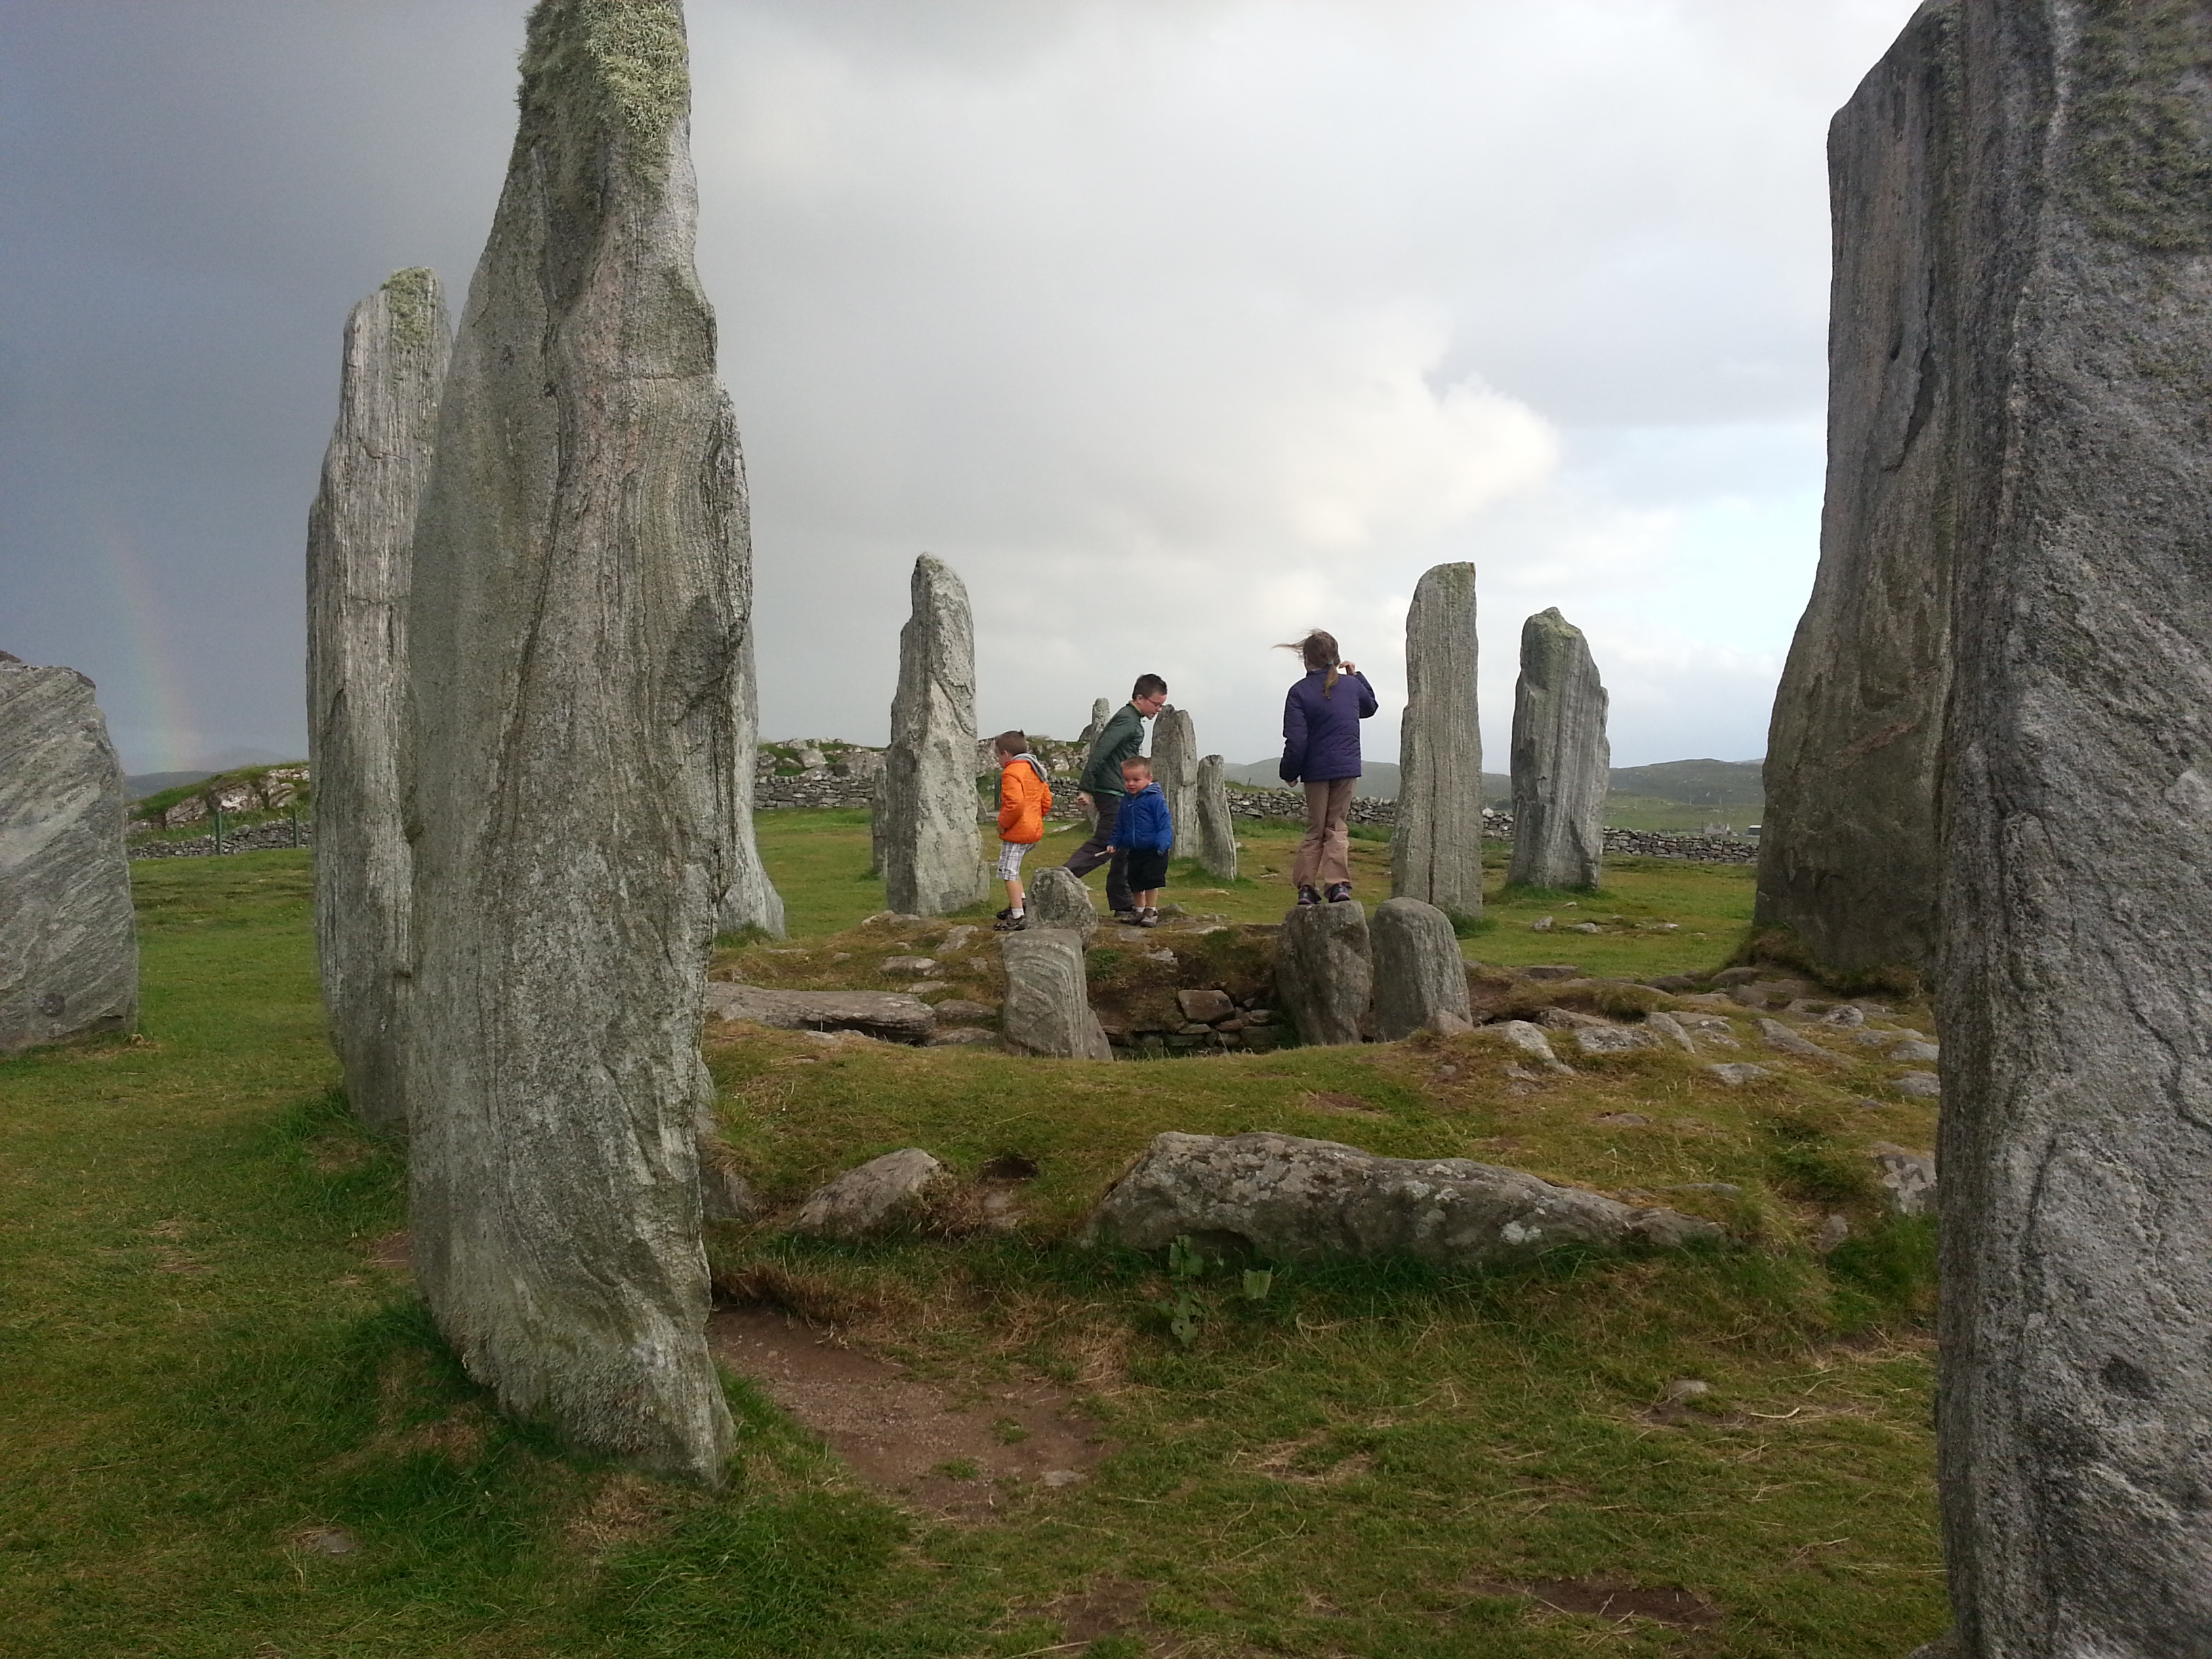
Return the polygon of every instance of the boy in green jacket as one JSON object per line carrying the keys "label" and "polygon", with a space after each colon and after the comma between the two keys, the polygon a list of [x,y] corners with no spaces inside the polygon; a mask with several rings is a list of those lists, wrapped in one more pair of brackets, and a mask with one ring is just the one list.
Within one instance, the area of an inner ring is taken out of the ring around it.
{"label": "boy in green jacket", "polygon": [[1143,743],[1144,722],[1157,716],[1168,702],[1167,683],[1157,674],[1144,674],[1136,679],[1129,702],[1114,714],[1093,742],[1083,772],[1079,801],[1095,809],[1097,817],[1092,835],[1068,857],[1065,867],[1079,878],[1107,863],[1107,905],[1117,920],[1133,924],[1138,915],[1127,874],[1127,849],[1115,843],[1115,820],[1125,794],[1121,763],[1139,753]]}

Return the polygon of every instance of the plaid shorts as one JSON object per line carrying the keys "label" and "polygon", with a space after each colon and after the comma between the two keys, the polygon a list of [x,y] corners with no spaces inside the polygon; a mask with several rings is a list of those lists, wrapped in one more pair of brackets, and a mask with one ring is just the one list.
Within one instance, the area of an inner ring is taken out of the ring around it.
{"label": "plaid shorts", "polygon": [[995,869],[995,878],[1001,881],[1018,880],[1024,858],[1034,844],[1002,842],[1000,856]]}

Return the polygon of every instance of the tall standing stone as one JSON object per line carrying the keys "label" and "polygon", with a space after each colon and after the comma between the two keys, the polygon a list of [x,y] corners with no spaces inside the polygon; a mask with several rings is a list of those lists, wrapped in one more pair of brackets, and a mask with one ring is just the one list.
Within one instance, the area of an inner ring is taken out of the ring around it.
{"label": "tall standing stone", "polygon": [[1110,699],[1102,697],[1095,700],[1091,708],[1090,720],[1076,740],[1075,746],[1087,755],[1091,745],[1109,721],[1115,705]]}
{"label": "tall standing stone", "polygon": [[899,675],[892,706],[884,781],[880,854],[889,905],[896,912],[920,915],[945,914],[974,904],[983,896],[988,872],[981,861],[976,781],[975,685],[972,615],[963,583],[948,565],[927,554],[917,558],[910,581],[912,612],[900,635]]}
{"label": "tall standing stone", "polygon": [[2212,125],[2206,121],[2202,65],[2212,61],[2212,16],[2201,7],[1973,0],[1963,9],[1967,204],[1957,291],[1965,297],[1956,389],[1961,445],[1952,684],[1941,769],[1942,951],[1937,979],[1942,1060],[1939,1477],[1960,1659],[2212,1653],[2212,1255],[2203,1245],[2212,1194],[2212,399],[2203,370],[2212,346]]}
{"label": "tall standing stone", "polygon": [[1153,721],[1150,757],[1155,778],[1167,803],[1174,836],[1173,851],[1177,857],[1192,857],[1198,840],[1197,799],[1199,758],[1193,718],[1188,710],[1168,707]]}
{"label": "tall standing stone", "polygon": [[138,979],[134,911],[124,842],[125,782],[89,679],[70,668],[32,666],[0,652],[0,1054],[75,1036],[131,1030],[137,1023]]}
{"label": "tall standing stone", "polygon": [[1195,855],[1199,863],[1208,873],[1225,880],[1235,880],[1238,868],[1235,823],[1228,799],[1224,757],[1215,754],[1200,760],[1194,798],[1195,824]]}
{"label": "tall standing stone", "polygon": [[761,860],[752,818],[759,747],[757,688],[753,612],[754,591],[748,489],[732,413],[730,417],[731,443],[711,458],[717,474],[711,492],[733,504],[722,520],[727,532],[726,550],[741,615],[742,636],[732,676],[732,727],[729,887],[721,902],[718,927],[732,933],[753,927],[775,939],[786,936],[785,907]]}
{"label": "tall standing stone", "polygon": [[718,1480],[732,1426],[703,1335],[708,1298],[694,1133],[714,1094],[697,1047],[715,912],[731,884],[737,697],[746,628],[734,546],[733,416],[714,377],[713,317],[692,265],[696,208],[683,13],[674,0],[540,0],[527,25],[517,143],[453,350],[433,471],[418,519],[410,611],[408,732],[401,768],[415,856],[415,984],[405,1030],[413,1255],[425,1299],[468,1370],[510,1411],[545,1420],[577,1443],[653,1468]]}
{"label": "tall standing stone", "polygon": [[1392,894],[1429,902],[1452,915],[1477,917],[1482,910],[1482,757],[1477,696],[1478,645],[1475,566],[1468,562],[1433,566],[1419,580],[1407,618],[1407,704],[1401,720],[1400,787],[1392,842]]}
{"label": "tall standing stone", "polygon": [[1610,779],[1610,751],[1606,732],[1607,699],[1582,633],[1553,608],[1528,617],[1523,626],[1510,756],[1515,830],[1508,879],[1511,884],[1553,888],[1588,889],[1598,886],[1603,860],[1603,809]]}
{"label": "tall standing stone", "polygon": [[1959,5],[1925,5],[1832,122],[1827,149],[1834,234],[1829,352],[1828,460],[1819,570],[1775,697],[1767,753],[1755,917],[1759,927],[1789,929],[1814,962],[1843,979],[1933,965],[1939,883],[1934,806],[1941,726],[1950,682],[1949,588],[1956,531],[1954,356],[1959,321],[1955,246],[1963,192]]}
{"label": "tall standing stone", "polygon": [[349,1102],[366,1126],[386,1133],[404,1130],[408,1115],[400,1076],[399,1028],[410,979],[411,851],[404,832],[399,774],[407,657],[407,616],[416,510],[429,473],[452,338],[442,288],[431,270],[402,270],[353,308],[344,334],[337,422],[325,452],[319,492],[310,513],[307,555],[308,745],[315,813],[315,923],[323,1000]]}

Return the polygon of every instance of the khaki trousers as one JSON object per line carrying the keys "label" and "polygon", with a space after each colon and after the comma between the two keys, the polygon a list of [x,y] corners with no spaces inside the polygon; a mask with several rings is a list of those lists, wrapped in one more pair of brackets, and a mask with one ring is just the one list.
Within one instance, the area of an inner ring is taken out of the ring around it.
{"label": "khaki trousers", "polygon": [[1350,884],[1348,811],[1356,779],[1305,781],[1308,829],[1297,853],[1293,870],[1294,885],[1322,889],[1337,883]]}

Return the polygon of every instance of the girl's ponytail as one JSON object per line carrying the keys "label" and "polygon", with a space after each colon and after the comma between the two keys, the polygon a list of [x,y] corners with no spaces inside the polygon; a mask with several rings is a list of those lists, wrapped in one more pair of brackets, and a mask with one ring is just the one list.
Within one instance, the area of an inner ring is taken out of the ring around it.
{"label": "girl's ponytail", "polygon": [[1285,643],[1275,647],[1298,652],[1308,672],[1325,672],[1323,691],[1325,698],[1330,696],[1340,678],[1338,668],[1340,656],[1337,642],[1333,635],[1317,629],[1312,630],[1300,641]]}

